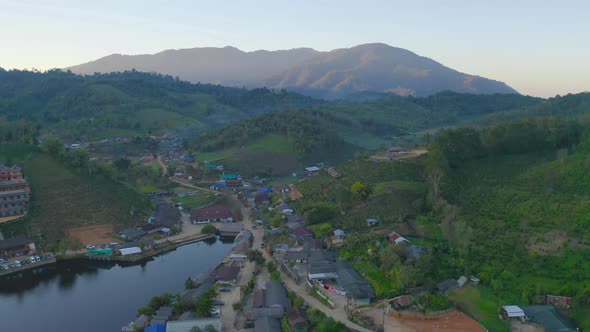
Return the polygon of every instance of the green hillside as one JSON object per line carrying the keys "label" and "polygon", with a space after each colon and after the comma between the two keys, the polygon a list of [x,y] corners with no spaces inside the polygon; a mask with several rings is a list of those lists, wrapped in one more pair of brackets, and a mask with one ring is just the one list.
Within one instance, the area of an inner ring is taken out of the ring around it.
{"label": "green hillside", "polygon": [[[585,329],[590,328],[590,320],[583,315],[590,303],[590,263],[586,260],[590,255],[590,185],[588,157],[590,150],[590,137],[587,130],[573,122],[546,119],[542,120],[523,120],[478,131],[471,129],[455,129],[442,132],[431,146],[429,170],[429,197],[434,206],[431,222],[437,222],[451,250],[437,257],[440,264],[433,273],[451,276],[455,270],[465,274],[476,274],[494,295],[492,299],[500,305],[513,304],[533,304],[538,295],[555,294],[574,297],[576,301],[572,314]],[[443,174],[441,184],[442,195],[435,197],[435,174]]]}
{"label": "green hillside", "polygon": [[322,103],[310,98],[284,91],[272,91],[264,88],[251,90],[224,87],[207,84],[192,84],[175,79],[169,76],[136,72],[130,72],[81,76],[55,70],[44,73],[14,70],[6,71],[0,68],[0,118],[4,118],[6,123],[22,120],[33,121],[41,125],[45,132],[57,134],[66,139],[90,139],[101,138],[106,135],[137,135],[149,133],[160,133],[186,127],[198,132],[214,127],[219,127],[256,114],[268,112],[278,109],[291,109]]}
{"label": "green hillside", "polygon": [[[22,165],[27,179],[31,187],[31,205],[27,221],[28,225],[12,225],[6,226],[12,229],[16,229],[18,233],[24,232],[29,228],[34,236],[39,235],[51,242],[58,241],[64,237],[64,232],[67,228],[91,224],[114,224],[120,227],[128,226],[145,219],[151,209],[149,200],[142,195],[121,183],[112,180],[101,174],[88,175],[89,168],[71,168],[66,166],[61,162],[51,158],[34,147],[28,146],[2,145],[0,149],[0,163],[8,161]],[[134,210],[134,215],[129,214]]]}

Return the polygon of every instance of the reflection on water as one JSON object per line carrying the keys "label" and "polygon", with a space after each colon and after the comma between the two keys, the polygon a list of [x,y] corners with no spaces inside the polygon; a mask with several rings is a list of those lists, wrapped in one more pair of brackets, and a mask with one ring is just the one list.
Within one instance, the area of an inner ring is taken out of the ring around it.
{"label": "reflection on water", "polygon": [[63,262],[53,265],[27,271],[0,279],[0,320],[2,324],[1,331],[86,331],[91,332],[120,331],[120,327],[135,319],[136,309],[146,304],[152,296],[168,292],[180,292],[184,287],[184,282],[188,276],[195,276],[217,266],[231,248],[231,244],[223,243],[214,238],[205,241],[184,246],[137,265],[122,266],[107,262],[80,260]]}

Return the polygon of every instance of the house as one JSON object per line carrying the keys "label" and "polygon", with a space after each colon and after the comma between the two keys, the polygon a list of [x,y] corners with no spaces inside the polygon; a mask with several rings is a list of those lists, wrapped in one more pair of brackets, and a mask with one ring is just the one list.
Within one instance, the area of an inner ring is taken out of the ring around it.
{"label": "house", "polygon": [[18,166],[15,165],[11,166],[0,165],[0,182],[13,181],[21,180],[23,179],[22,172],[22,168]]}
{"label": "house", "polygon": [[29,196],[26,190],[22,189],[14,190],[0,191],[0,218],[6,217],[21,216],[26,214],[29,201]]}
{"label": "house", "polygon": [[266,284],[265,295],[265,307],[280,307],[286,310],[290,308],[291,304],[287,294],[286,290],[280,281],[272,280],[274,281],[270,281]]}
{"label": "house", "polygon": [[291,308],[291,303],[287,295],[286,289],[284,287],[279,281],[270,281],[265,285],[266,289],[259,289],[254,292],[254,302],[252,314],[254,319],[257,320],[264,317],[280,318],[284,316],[287,310]]}
{"label": "house", "polygon": [[211,207],[197,210],[192,210],[190,215],[192,223],[196,224],[212,222],[233,222],[234,218],[232,213],[230,209],[226,207]]}
{"label": "house", "polygon": [[152,320],[151,323],[151,325],[145,328],[144,331],[145,332],[166,332],[166,324],[165,320],[164,322]]}
{"label": "house", "polygon": [[218,282],[231,284],[235,284],[237,281],[239,274],[240,270],[239,267],[233,266],[228,266],[226,265],[219,268],[215,271],[215,281]]}
{"label": "house", "polygon": [[333,231],[334,237],[338,238],[339,239],[343,239],[346,235],[344,231],[340,229],[337,229]]}
{"label": "house", "polygon": [[347,295],[353,304],[369,304],[375,296],[375,293],[373,289],[353,268],[348,262],[342,261],[338,261],[336,264],[337,267],[336,272],[338,276],[336,280],[338,285]]}
{"label": "house", "polygon": [[258,193],[262,193],[269,194],[273,192],[272,188],[268,187],[265,187],[261,188],[255,191]]}
{"label": "house", "polygon": [[292,307],[294,308],[289,309],[287,313],[287,318],[291,331],[298,332],[303,332],[307,331],[308,320],[306,310],[303,308]]}
{"label": "house", "polygon": [[287,253],[289,249],[289,246],[290,245],[282,243],[284,244],[277,244],[273,246],[273,252],[276,253]]}
{"label": "house", "polygon": [[5,256],[11,256],[15,254],[30,254],[35,252],[36,248],[34,242],[23,235],[18,235],[12,238],[0,240],[0,255]]}
{"label": "house", "polygon": [[148,250],[155,249],[157,245],[155,241],[156,240],[151,239],[147,239],[145,240],[141,240],[140,242],[145,250]]}
{"label": "house", "polygon": [[169,321],[166,325],[166,332],[191,332],[195,331],[194,327],[196,327],[201,331],[206,332],[208,326],[212,326],[216,331],[221,332],[221,322],[219,317],[210,317],[206,318],[198,318],[186,320]]}
{"label": "house", "polygon": [[311,231],[305,227],[300,227],[295,229],[290,232],[292,237],[296,238],[299,241],[304,241],[308,239],[313,239],[314,235],[312,231]]}
{"label": "house", "polygon": [[472,275],[471,277],[470,275],[470,280],[474,285],[478,285],[480,281],[481,280],[477,277]]}
{"label": "house", "polygon": [[373,218],[369,218],[368,220],[367,218],[367,224],[369,227],[373,227],[373,226],[377,225],[378,221],[378,220]]}
{"label": "house", "polygon": [[195,161],[195,157],[194,156],[186,155],[182,157],[182,161],[191,163]]}
{"label": "house", "polygon": [[266,316],[255,320],[254,327],[254,331],[257,332],[281,332],[281,325],[279,319]]}
{"label": "house", "polygon": [[264,299],[265,293],[264,289],[258,289],[254,291],[253,298],[253,307],[256,308],[263,308],[265,304],[265,300]]}
{"label": "house", "polygon": [[173,206],[166,204],[159,204],[158,209],[156,215],[156,219],[155,223],[163,226],[169,228],[175,227],[179,228],[181,223],[181,215],[179,210]]}
{"label": "house", "polygon": [[293,215],[287,215],[287,219],[288,223],[292,223],[296,222],[299,223],[303,223],[304,219],[305,218],[301,215],[295,214],[291,214]]}
{"label": "house", "polygon": [[156,224],[147,224],[141,227],[141,229],[147,234],[153,234],[159,232],[163,227],[162,225]]}
{"label": "house", "polygon": [[221,180],[239,180],[240,178],[239,174],[235,173],[222,173],[220,177]]}
{"label": "house", "polygon": [[235,239],[240,233],[244,228],[243,224],[239,223],[223,223],[219,225],[219,233],[222,238],[230,239]]}
{"label": "house", "polygon": [[437,286],[438,290],[442,293],[445,293],[453,290],[459,287],[457,280],[453,279],[448,279],[444,281],[437,284]]}
{"label": "house", "polygon": [[119,236],[124,239],[128,241],[132,241],[146,235],[146,232],[142,229],[127,229],[120,232],[119,231]]}
{"label": "house", "polygon": [[289,232],[291,232],[296,229],[302,227],[304,227],[302,223],[299,221],[288,221],[287,224],[287,228]]}
{"label": "house", "polygon": [[564,317],[551,305],[537,305],[535,306],[530,306],[522,307],[521,311],[523,312],[527,320],[533,322],[537,323],[543,326],[545,331],[571,332],[578,331],[573,324]]}
{"label": "house", "polygon": [[119,249],[120,254],[123,256],[128,256],[132,255],[141,254],[142,252],[141,248],[139,247],[131,247],[129,248],[125,248]]}
{"label": "house", "polygon": [[459,288],[463,287],[467,282],[467,278],[466,276],[462,276],[457,280],[457,284]]}
{"label": "house", "polygon": [[265,236],[274,236],[279,235],[283,233],[283,228],[281,227],[275,227],[273,228],[265,228],[264,232]]}
{"label": "house", "polygon": [[279,205],[278,209],[282,214],[287,215],[291,215],[294,213],[294,209],[288,204],[287,203],[283,203]]}
{"label": "house", "polygon": [[10,191],[17,190],[23,190],[28,194],[30,193],[30,189],[29,185],[27,181],[23,179],[17,179],[19,180],[0,181],[0,192]]}
{"label": "house", "polygon": [[311,166],[313,167],[306,167],[305,169],[306,173],[311,174],[309,175],[314,174],[320,171],[320,168],[316,166]]}
{"label": "house", "polygon": [[525,314],[523,310],[518,306],[514,305],[506,305],[508,306],[503,306],[501,311],[500,314],[506,319],[513,319],[511,318],[523,319],[525,318]]}
{"label": "house", "polygon": [[564,296],[550,295],[546,295],[545,298],[545,303],[549,305],[552,305],[558,308],[563,308],[567,309],[571,308],[571,307],[573,303],[573,298],[571,297]]}
{"label": "house", "polygon": [[305,251],[314,250],[323,249],[323,241],[319,239],[305,239],[303,243],[303,250]]}
{"label": "house", "polygon": [[256,206],[261,205],[269,205],[270,203],[270,198],[269,198],[267,193],[256,193],[255,197],[254,198],[254,202]]}
{"label": "house", "polygon": [[394,231],[392,231],[388,236],[389,239],[392,243],[399,244],[404,242],[409,243],[409,241]]}
{"label": "house", "polygon": [[137,329],[141,330],[141,329],[145,328],[150,318],[146,315],[142,313],[135,321],[131,323],[127,326],[124,326],[121,331],[124,332],[133,332]]}

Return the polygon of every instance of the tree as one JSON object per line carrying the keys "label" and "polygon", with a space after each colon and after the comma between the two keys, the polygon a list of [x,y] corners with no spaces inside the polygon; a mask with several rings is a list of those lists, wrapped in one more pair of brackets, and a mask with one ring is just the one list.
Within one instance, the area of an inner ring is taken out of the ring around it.
{"label": "tree", "polygon": [[188,277],[186,281],[185,282],[185,289],[192,289],[196,287],[196,285],[192,278]]}
{"label": "tree", "polygon": [[205,326],[205,331],[208,332],[218,332],[216,328],[213,325],[209,324]]}
{"label": "tree", "polygon": [[367,200],[371,193],[371,191],[369,187],[359,181],[356,181],[351,187],[351,192],[359,197],[363,201]]}
{"label": "tree", "polygon": [[54,136],[50,136],[43,142],[42,146],[42,150],[49,154],[51,157],[55,158],[60,157],[64,154],[65,150],[63,142],[58,138]]}
{"label": "tree", "polygon": [[205,224],[201,230],[201,233],[204,234],[213,234],[217,233],[217,228],[211,224]]}
{"label": "tree", "polygon": [[130,168],[131,162],[129,159],[125,158],[120,158],[114,161],[114,165],[120,172],[125,171]]}

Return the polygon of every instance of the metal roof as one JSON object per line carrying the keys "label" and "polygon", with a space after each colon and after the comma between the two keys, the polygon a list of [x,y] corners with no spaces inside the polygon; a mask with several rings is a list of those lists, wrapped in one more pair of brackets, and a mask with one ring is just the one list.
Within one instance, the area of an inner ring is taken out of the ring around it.
{"label": "metal roof", "polygon": [[141,248],[137,247],[133,247],[129,248],[126,248],[120,249],[121,255],[126,256],[126,255],[137,254],[142,252]]}
{"label": "metal roof", "polygon": [[525,315],[524,311],[519,306],[513,305],[509,305],[507,306],[503,306],[503,308],[507,314],[507,316],[511,318],[514,317],[524,317]]}

